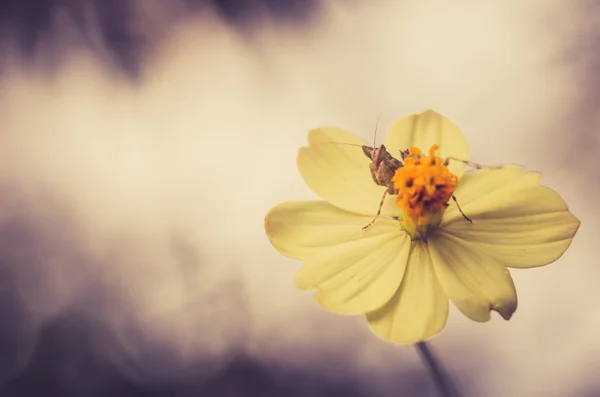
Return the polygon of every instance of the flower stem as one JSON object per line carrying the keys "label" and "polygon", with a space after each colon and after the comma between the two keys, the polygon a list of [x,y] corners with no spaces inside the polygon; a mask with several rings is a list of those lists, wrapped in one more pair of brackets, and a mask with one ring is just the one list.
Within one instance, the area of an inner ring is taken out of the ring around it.
{"label": "flower stem", "polygon": [[416,348],[421,358],[428,369],[433,379],[433,381],[439,391],[441,396],[446,397],[460,397],[458,392],[452,383],[447,373],[444,369],[439,361],[432,352],[426,342],[416,342]]}

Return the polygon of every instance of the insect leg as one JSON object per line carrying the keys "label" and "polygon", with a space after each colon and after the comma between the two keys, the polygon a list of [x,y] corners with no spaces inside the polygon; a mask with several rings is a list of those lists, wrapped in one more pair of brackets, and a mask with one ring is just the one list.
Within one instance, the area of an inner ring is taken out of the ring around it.
{"label": "insect leg", "polygon": [[388,192],[388,189],[386,189],[383,194],[377,213],[374,219],[367,225],[362,228],[364,230],[368,229],[377,219],[380,215],[386,196]]}
{"label": "insect leg", "polygon": [[465,160],[453,157],[448,157],[444,160],[443,164],[444,166],[448,166],[450,160],[462,162],[463,163],[474,168],[475,169],[479,169],[488,168],[488,167],[475,163]]}
{"label": "insect leg", "polygon": [[455,196],[453,194],[452,198],[455,203],[456,203],[459,210],[462,215],[468,222],[473,223],[473,221],[467,216],[465,214],[462,210]]}

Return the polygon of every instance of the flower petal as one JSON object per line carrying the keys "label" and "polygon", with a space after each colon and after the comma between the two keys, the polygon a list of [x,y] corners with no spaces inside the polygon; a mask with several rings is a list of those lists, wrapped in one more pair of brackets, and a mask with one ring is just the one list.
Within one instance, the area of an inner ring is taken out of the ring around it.
{"label": "flower petal", "polygon": [[[446,117],[432,110],[428,110],[422,113],[411,115],[400,119],[393,123],[389,129],[386,140],[387,149],[394,156],[398,156],[400,151],[408,150],[412,145],[419,148],[426,154],[432,145],[437,144],[439,148],[435,155],[445,158],[452,157],[464,160],[469,160],[469,150],[468,143],[465,136],[457,125]],[[464,173],[466,166],[463,162],[457,161],[450,161],[448,168],[454,174],[459,177]]]}
{"label": "flower petal", "polygon": [[462,239],[493,256],[509,267],[526,268],[541,266],[554,262],[567,250],[581,222],[569,212],[568,207],[560,195],[551,189],[539,185],[540,175],[536,173],[526,172],[520,167],[508,166],[501,169],[483,170],[475,171],[464,176],[455,193],[458,201],[466,215],[473,220],[472,224],[465,221],[454,204],[448,208],[441,226],[445,232]]}
{"label": "flower petal", "polygon": [[490,311],[495,310],[501,314],[504,319],[508,320],[517,308],[517,297],[515,287],[509,272],[499,261],[474,248],[467,242],[438,230],[433,235],[429,236],[429,246],[435,272],[445,292],[461,312],[474,321],[483,322],[490,320]]}
{"label": "flower petal", "polygon": [[308,259],[305,265],[301,268],[296,277],[296,286],[301,289],[309,289],[318,288],[315,298],[323,307],[339,314],[362,314],[381,307],[393,296],[401,282],[405,270],[410,248],[410,237],[397,227],[388,233],[372,236],[365,234],[365,238],[329,248]]}
{"label": "flower petal", "polygon": [[[360,138],[340,129],[324,127],[308,132],[309,147],[304,147],[299,150],[297,161],[299,171],[308,186],[323,199],[340,208],[360,214],[375,215],[383,195],[386,189],[373,181],[369,168],[370,160],[363,154],[361,146],[367,144]],[[382,211],[382,216],[396,216],[398,212],[394,196],[388,196]]]}
{"label": "flower petal", "polygon": [[446,324],[448,313],[448,300],[438,281],[432,265],[427,245],[421,241],[413,241],[406,271],[402,283],[390,301],[384,306],[377,310],[367,314],[367,320],[372,331],[378,336],[384,340],[395,343],[413,343],[426,340],[441,331]]}
{"label": "flower petal", "polygon": [[372,216],[367,216],[356,214],[342,210],[324,201],[296,201],[282,203],[271,209],[265,218],[265,228],[267,236],[274,247],[283,254],[289,257],[299,259],[306,259],[325,248],[364,238],[384,234],[398,229],[398,221],[381,217],[366,231],[361,229],[372,220]]}

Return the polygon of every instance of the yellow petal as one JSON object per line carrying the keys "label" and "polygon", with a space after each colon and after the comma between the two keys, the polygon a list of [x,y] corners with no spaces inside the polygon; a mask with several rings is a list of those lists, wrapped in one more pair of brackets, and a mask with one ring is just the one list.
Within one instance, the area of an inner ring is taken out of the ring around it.
{"label": "yellow petal", "polygon": [[[309,147],[304,147],[299,150],[297,161],[299,171],[308,186],[323,199],[338,207],[351,212],[362,214],[375,215],[378,209],[383,194],[386,189],[374,183],[369,168],[370,160],[363,154],[361,146],[366,144],[362,139],[340,129],[324,127],[308,132]],[[394,196],[388,196],[381,215],[395,216],[398,212],[395,202]]]}
{"label": "yellow petal", "polygon": [[397,228],[386,234],[370,237],[329,248],[308,259],[305,265],[301,268],[296,277],[296,286],[301,289],[311,289],[318,288],[315,298],[320,305],[327,309],[336,313],[349,315],[365,313],[383,306],[394,294],[402,280],[410,248],[410,239],[407,234]]}
{"label": "yellow petal", "polygon": [[499,261],[472,247],[469,243],[438,230],[434,234],[429,236],[429,245],[434,269],[441,285],[447,295],[462,313],[474,321],[483,322],[490,320],[490,310],[497,310],[507,321],[517,308],[517,297],[515,287],[509,272]]}
{"label": "yellow petal", "polygon": [[433,269],[427,245],[420,241],[413,241],[406,271],[402,283],[390,301],[384,306],[377,310],[367,314],[367,320],[372,331],[385,341],[396,343],[413,343],[426,340],[441,331],[446,323],[448,312],[448,300],[439,283]]}
{"label": "yellow petal", "polygon": [[[394,156],[399,158],[399,152],[409,149],[412,145],[420,148],[426,155],[432,145],[437,144],[439,148],[436,155],[445,159],[448,157],[453,157],[464,160],[469,160],[469,148],[466,138],[458,126],[453,122],[444,116],[432,110],[427,111],[402,118],[393,123],[388,131],[386,142],[387,149]],[[449,168],[452,173],[459,177],[465,172],[466,166],[463,162],[455,161],[450,161]]]}
{"label": "yellow petal", "polygon": [[472,219],[473,223],[466,222],[453,204],[448,208],[441,226],[445,232],[469,242],[475,247],[491,255],[509,267],[525,268],[541,266],[554,262],[567,250],[581,222],[570,213],[566,204],[559,194],[548,188],[539,185],[540,174],[525,172],[521,167],[509,166],[501,169],[475,171],[464,176],[456,192],[456,196],[465,214]]}
{"label": "yellow petal", "polygon": [[[468,172],[460,179],[454,194],[463,210],[469,208],[474,216],[474,209],[469,207],[473,204],[483,212],[491,212],[491,204],[495,205],[500,204],[505,206],[510,203],[509,198],[514,194],[512,189],[518,189],[526,185],[530,186],[539,184],[540,177],[539,173],[525,172],[522,167],[507,165],[500,168],[495,168],[476,170]],[[444,215],[444,223],[449,223],[456,220],[464,219],[460,213],[455,203],[451,203]]]}
{"label": "yellow petal", "polygon": [[294,202],[284,202],[271,209],[265,218],[265,228],[267,236],[275,248],[283,254],[289,257],[299,259],[305,259],[318,252],[324,248],[386,233],[398,229],[398,223],[394,220],[380,217],[370,228],[365,231],[361,229],[371,221],[374,217],[356,214],[342,210],[324,201],[298,201]]}

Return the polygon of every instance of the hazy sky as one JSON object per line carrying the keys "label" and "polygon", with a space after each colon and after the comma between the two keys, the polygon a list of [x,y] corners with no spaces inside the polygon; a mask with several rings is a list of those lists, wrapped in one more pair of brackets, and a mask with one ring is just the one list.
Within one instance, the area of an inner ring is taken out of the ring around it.
{"label": "hazy sky", "polygon": [[539,269],[512,271],[519,296],[519,308],[509,323],[496,316],[487,324],[472,323],[453,308],[446,330],[430,342],[467,396],[596,396],[600,391],[596,372],[600,365],[600,318],[597,259],[598,213],[594,194],[600,192],[598,171],[600,83],[597,44],[600,37],[600,13],[593,1],[567,3],[556,0],[485,2],[428,0],[424,1],[223,1],[205,2],[161,0],[56,2],[0,1],[0,308],[4,320],[0,330],[0,394],[10,396],[40,395],[33,383],[43,386],[44,396],[199,396],[361,396],[436,395],[412,346],[391,347],[371,335],[363,318],[347,318],[323,312],[310,295],[294,289],[293,278],[301,263],[278,255],[264,236],[263,219],[268,210],[281,201],[315,198],[296,171],[296,150],[307,143],[307,130],[323,125],[339,126],[372,141],[375,121],[381,113],[378,141],[383,141],[385,127],[398,117],[432,108],[458,122],[469,139],[473,161],[486,164],[515,163],[543,173],[543,183],[559,192],[583,223],[569,251],[556,263]]}

